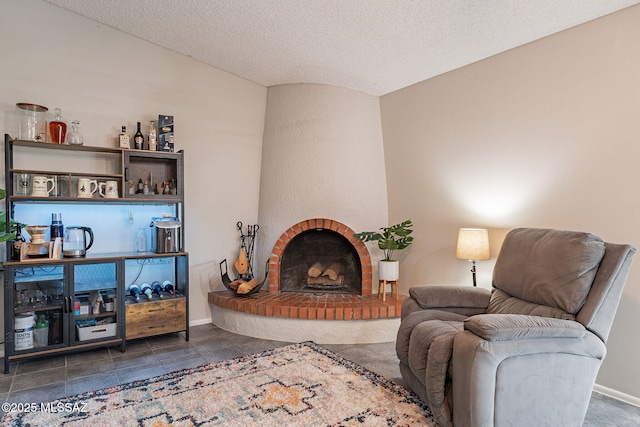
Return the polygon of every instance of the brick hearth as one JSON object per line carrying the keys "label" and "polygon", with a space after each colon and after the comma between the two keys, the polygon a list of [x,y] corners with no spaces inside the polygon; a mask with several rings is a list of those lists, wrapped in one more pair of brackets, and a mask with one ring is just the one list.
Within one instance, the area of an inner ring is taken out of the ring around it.
{"label": "brick hearth", "polygon": [[389,293],[385,302],[373,295],[332,294],[328,293],[301,293],[287,292],[281,293],[260,291],[247,296],[237,296],[229,290],[208,292],[208,302],[214,305],[239,312],[270,317],[317,320],[359,320],[380,319],[400,317],[401,306],[406,296],[400,295],[397,302]]}

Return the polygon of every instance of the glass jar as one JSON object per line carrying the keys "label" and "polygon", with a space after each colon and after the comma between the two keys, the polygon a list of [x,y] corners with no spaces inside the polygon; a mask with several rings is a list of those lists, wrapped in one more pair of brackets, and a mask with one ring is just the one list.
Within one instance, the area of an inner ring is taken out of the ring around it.
{"label": "glass jar", "polygon": [[46,115],[48,108],[40,105],[29,103],[17,103],[16,106],[17,130],[17,139],[40,142],[45,142],[46,138]]}
{"label": "glass jar", "polygon": [[83,145],[84,140],[82,135],[79,130],[80,123],[77,119],[71,122],[71,126],[72,130],[67,134],[67,143],[71,145]]}

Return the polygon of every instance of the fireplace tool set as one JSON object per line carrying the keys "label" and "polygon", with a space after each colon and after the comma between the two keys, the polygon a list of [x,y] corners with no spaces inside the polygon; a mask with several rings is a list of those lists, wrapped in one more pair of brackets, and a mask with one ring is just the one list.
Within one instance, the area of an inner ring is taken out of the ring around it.
{"label": "fireplace tool set", "polygon": [[265,276],[261,283],[254,277],[253,264],[253,257],[255,245],[255,241],[259,228],[259,224],[249,225],[248,224],[245,235],[242,222],[238,220],[237,227],[240,233],[240,249],[238,259],[234,262],[234,266],[239,275],[237,279],[233,280],[229,277],[226,258],[220,264],[220,269],[222,281],[226,288],[235,292],[241,295],[246,295],[258,291],[262,286],[266,280],[268,273],[268,260],[265,269]]}

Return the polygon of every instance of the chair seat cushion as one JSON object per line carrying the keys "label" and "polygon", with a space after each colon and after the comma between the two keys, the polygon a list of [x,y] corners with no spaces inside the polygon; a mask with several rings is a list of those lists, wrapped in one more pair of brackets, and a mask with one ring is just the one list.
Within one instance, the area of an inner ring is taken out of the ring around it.
{"label": "chair seat cushion", "polygon": [[[511,296],[523,301],[559,309],[569,314],[575,315],[585,302],[599,265],[605,253],[605,243],[598,237],[589,233],[581,232],[526,228],[512,230],[505,238],[495,265],[493,279],[493,287],[502,291]],[[493,302],[488,312],[505,312],[500,305]],[[523,313],[516,307],[515,314],[531,314],[527,307]]]}

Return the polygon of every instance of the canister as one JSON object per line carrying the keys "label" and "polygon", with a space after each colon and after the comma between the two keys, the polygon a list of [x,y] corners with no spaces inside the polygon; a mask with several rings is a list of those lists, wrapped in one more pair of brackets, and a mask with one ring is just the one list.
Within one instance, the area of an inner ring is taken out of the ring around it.
{"label": "canister", "polygon": [[180,230],[181,224],[179,219],[166,215],[161,218],[154,218],[153,222],[155,227],[155,240],[154,251],[157,253],[174,253],[180,251]]}
{"label": "canister", "polygon": [[15,324],[14,328],[15,336],[15,351],[31,349],[34,348],[34,329],[35,323],[33,314],[20,314],[15,317]]}
{"label": "canister", "polygon": [[17,139],[40,142],[46,142],[46,128],[47,124],[46,119],[48,108],[40,105],[29,103],[17,103],[16,106],[17,132]]}

